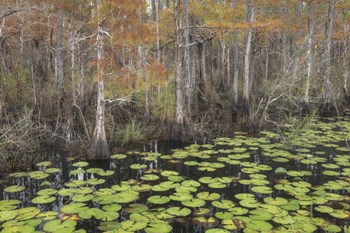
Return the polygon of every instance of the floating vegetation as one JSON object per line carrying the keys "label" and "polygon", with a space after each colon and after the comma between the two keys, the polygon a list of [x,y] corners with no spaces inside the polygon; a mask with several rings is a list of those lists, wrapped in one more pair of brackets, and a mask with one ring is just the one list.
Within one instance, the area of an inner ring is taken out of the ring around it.
{"label": "floating vegetation", "polygon": [[[220,232],[241,231],[245,233],[254,232],[347,232],[350,218],[350,154],[344,138],[350,134],[349,116],[344,121],[324,123],[316,121],[312,127],[300,132],[297,137],[289,132],[279,135],[264,130],[261,137],[253,138],[239,132],[235,138],[217,138],[213,144],[197,145],[189,145],[182,149],[176,149],[164,155],[157,152],[130,152],[112,155],[108,165],[100,166],[94,161],[67,162],[69,172],[63,170],[52,161],[44,161],[36,164],[37,170],[29,172],[17,172],[9,175],[9,182],[2,187],[2,200],[0,200],[0,232],[85,232],[88,228],[85,223],[93,222],[95,228],[88,231],[165,233],[170,232],[185,232],[184,229],[201,229],[197,232]],[[338,130],[341,123],[343,132]],[[285,141],[279,142],[280,137]],[[192,228],[187,225],[193,224]]]}

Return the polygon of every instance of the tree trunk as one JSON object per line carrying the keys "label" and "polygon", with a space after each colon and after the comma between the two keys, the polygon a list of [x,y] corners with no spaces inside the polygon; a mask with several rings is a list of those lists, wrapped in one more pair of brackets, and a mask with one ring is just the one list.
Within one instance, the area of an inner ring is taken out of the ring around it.
{"label": "tree trunk", "polygon": [[105,99],[104,92],[103,69],[102,61],[103,53],[103,33],[104,35],[102,24],[99,20],[100,20],[99,13],[101,5],[100,0],[96,0],[98,24],[98,30],[96,42],[97,56],[97,79],[98,77],[97,87],[98,89],[97,100],[96,121],[94,130],[89,149],[88,156],[89,159],[100,159],[109,157],[110,153],[106,137],[105,128],[104,121],[105,123]]}
{"label": "tree trunk", "polygon": [[182,137],[182,132],[185,122],[185,92],[183,82],[184,82],[183,77],[183,68],[184,70],[183,63],[184,54],[183,37],[182,27],[181,4],[181,0],[175,0],[174,4],[175,8],[174,10],[175,30],[175,75],[176,97],[176,109],[175,113],[174,136],[175,138]]}
{"label": "tree trunk", "polygon": [[63,50],[62,46],[63,26],[64,17],[62,8],[59,8],[57,14],[57,32],[56,37],[57,43],[55,52],[56,54],[55,59],[56,72],[55,70],[56,76],[57,90],[60,92],[63,85],[64,77],[63,59],[62,50]]}
{"label": "tree trunk", "polygon": [[325,45],[324,62],[323,82],[322,103],[322,108],[321,113],[325,113],[329,111],[330,97],[330,77],[331,69],[330,71],[331,57],[332,35],[333,30],[334,12],[334,0],[329,0],[328,3],[328,17],[325,35],[326,39]]}
{"label": "tree trunk", "polygon": [[[248,108],[249,104],[250,84],[251,80],[250,79],[250,72],[251,66],[250,68],[251,56],[251,49],[252,43],[253,29],[250,27],[248,30],[247,36],[245,53],[244,64],[244,79],[243,96],[243,100],[244,108]],[[253,22],[254,20],[254,6],[252,2],[248,2],[250,3],[247,3],[247,21],[249,22]],[[246,112],[249,109],[245,109]]]}
{"label": "tree trunk", "polygon": [[305,84],[304,103],[304,104],[308,106],[309,104],[309,96],[310,80],[312,72],[313,58],[313,37],[314,23],[312,19],[312,14],[311,1],[309,1],[308,4],[308,27],[309,33],[307,41],[307,52],[308,56],[307,63],[307,75]]}

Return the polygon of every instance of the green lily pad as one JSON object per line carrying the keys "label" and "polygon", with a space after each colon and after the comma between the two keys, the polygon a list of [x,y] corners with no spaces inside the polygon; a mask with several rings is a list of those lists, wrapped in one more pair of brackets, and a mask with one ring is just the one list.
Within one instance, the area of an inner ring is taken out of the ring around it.
{"label": "green lily pad", "polygon": [[265,194],[270,194],[274,191],[269,187],[265,186],[255,186],[251,188],[252,191],[256,193]]}
{"label": "green lily pad", "polygon": [[158,180],[159,178],[159,176],[151,174],[147,174],[140,177],[141,180],[150,181]]}
{"label": "green lily pad", "polygon": [[227,230],[218,228],[211,228],[213,229],[209,229],[204,232],[206,233],[231,233]]}
{"label": "green lily pad", "polygon": [[180,201],[189,200],[193,198],[193,195],[189,194],[191,193],[185,192],[176,192],[169,196],[170,199],[174,201]]}
{"label": "green lily pad", "polygon": [[83,168],[81,167],[86,167],[90,164],[88,162],[84,161],[80,161],[75,163],[71,166],[76,167],[78,167]]}
{"label": "green lily pad", "polygon": [[168,214],[179,217],[183,217],[187,216],[191,214],[191,210],[187,208],[173,207],[169,208],[166,211]]}
{"label": "green lily pad", "polygon": [[289,201],[281,197],[271,198],[273,197],[266,197],[265,199],[264,197],[264,202],[271,205],[277,205],[275,206],[286,205],[288,202]]}
{"label": "green lily pad", "polygon": [[114,185],[110,188],[112,189],[119,192],[126,191],[132,188],[131,187],[131,186],[127,184],[123,184],[119,185]]}
{"label": "green lily pad", "polygon": [[38,196],[32,199],[32,203],[35,204],[46,204],[54,202],[56,199],[56,197],[49,196],[43,195],[39,196]]}
{"label": "green lily pad", "polygon": [[121,160],[126,158],[128,156],[124,154],[115,154],[111,156],[112,159]]}
{"label": "green lily pad", "polygon": [[40,162],[36,164],[36,166],[41,167],[47,167],[52,165],[53,163],[49,161],[42,161],[44,162]]}
{"label": "green lily pad", "polygon": [[25,186],[13,185],[11,186],[9,186],[4,189],[4,192],[11,193],[20,192],[26,189],[26,187]]}
{"label": "green lily pad", "polygon": [[29,177],[32,179],[36,179],[39,180],[47,178],[49,175],[48,173],[41,171],[34,171],[29,173]]}
{"label": "green lily pad", "polygon": [[114,202],[119,203],[129,203],[135,201],[139,199],[139,194],[134,193],[127,191],[123,191],[125,192],[119,192],[121,193],[114,194],[112,198],[113,198]]}
{"label": "green lily pad", "polygon": [[57,190],[56,189],[48,188],[47,189],[43,189],[38,191],[37,194],[37,195],[42,196],[40,195],[48,196],[53,195],[57,193]]}
{"label": "green lily pad", "polygon": [[72,232],[75,230],[75,226],[78,224],[74,221],[72,220],[66,220],[62,222],[61,220],[51,220],[43,225],[43,230],[46,232],[58,232]]}
{"label": "green lily pad", "polygon": [[147,168],[147,165],[143,164],[134,164],[130,165],[130,168],[135,170],[139,170]]}
{"label": "green lily pad", "polygon": [[107,212],[119,212],[117,211],[121,210],[122,206],[118,204],[108,204],[110,205],[106,205],[102,206],[102,209]]}
{"label": "green lily pad", "polygon": [[213,201],[218,199],[222,196],[221,195],[217,193],[201,192],[197,194],[197,198],[208,201]]}
{"label": "green lily pad", "polygon": [[105,179],[92,178],[86,181],[87,184],[95,186],[95,185],[99,185],[105,183]]}
{"label": "green lily pad", "polygon": [[76,202],[87,202],[93,199],[94,197],[94,195],[90,194],[78,194],[74,196],[73,196],[72,200]]}
{"label": "green lily pad", "polygon": [[39,208],[33,207],[24,207],[26,208],[22,208],[18,210],[17,209],[18,217],[17,215],[16,220],[20,221],[32,219],[34,218],[41,212]]}
{"label": "green lily pad", "polygon": [[22,202],[19,200],[0,200],[0,211],[11,210],[13,210],[17,208],[16,206]]}
{"label": "green lily pad", "polygon": [[152,223],[148,224],[148,226],[144,229],[146,233],[168,233],[172,231],[173,227],[167,223],[160,222],[158,223]]}
{"label": "green lily pad", "polygon": [[126,220],[121,222],[121,227],[123,230],[132,232],[141,230],[147,227],[147,222],[137,222],[130,220]]}
{"label": "green lily pad", "polygon": [[248,213],[249,211],[248,209],[240,207],[232,207],[234,208],[230,208],[228,211],[234,215],[238,216],[240,215],[244,215]]}
{"label": "green lily pad", "polygon": [[76,214],[83,211],[87,210],[88,208],[85,203],[71,203],[66,205],[65,205],[60,208],[60,210],[62,213],[69,214]]}
{"label": "green lily pad", "polygon": [[96,173],[100,176],[110,176],[114,174],[114,171],[110,170],[105,170],[107,171],[101,171]]}
{"label": "green lily pad", "polygon": [[215,214],[215,218],[216,216],[217,218],[222,220],[227,219],[232,219],[234,215],[230,212],[216,212]]}
{"label": "green lily pad", "polygon": [[186,200],[182,201],[181,204],[187,207],[189,207],[196,208],[201,207],[205,205],[205,201],[197,198],[192,198],[194,199]]}
{"label": "green lily pad", "polygon": [[80,211],[79,210],[79,214],[78,212],[80,218],[85,219],[89,219],[93,217],[97,218],[95,217],[98,215],[104,213],[104,211],[100,209],[96,208],[90,208],[88,209],[84,209]]}
{"label": "green lily pad", "polygon": [[146,200],[150,203],[155,204],[160,204],[160,205],[168,203],[170,200],[170,198],[166,196],[162,196],[156,195],[155,196],[151,196]]}
{"label": "green lily pad", "polygon": [[61,169],[57,168],[49,168],[45,170],[45,172],[50,174],[57,173],[61,171]]}
{"label": "green lily pad", "polygon": [[107,221],[105,222],[101,222],[100,226],[98,228],[99,230],[104,232],[109,231],[113,231],[111,232],[118,230],[120,227],[121,229],[121,224],[119,222]]}
{"label": "green lily pad", "polygon": [[234,207],[235,205],[233,201],[229,200],[222,200],[218,201],[213,201],[211,204],[216,207],[220,209],[229,209]]}
{"label": "green lily pad", "polygon": [[4,211],[0,211],[0,222],[2,222],[14,219],[18,215],[17,211],[11,210],[6,211],[6,210]]}
{"label": "green lily pad", "polygon": [[265,221],[256,220],[252,220],[247,223],[247,228],[251,229],[255,231],[267,232],[268,231],[272,229],[274,227],[271,224]]}
{"label": "green lily pad", "polygon": [[47,221],[51,220],[56,219],[56,218],[58,214],[57,212],[53,211],[46,211],[48,212],[43,212],[39,213],[36,217],[37,218]]}

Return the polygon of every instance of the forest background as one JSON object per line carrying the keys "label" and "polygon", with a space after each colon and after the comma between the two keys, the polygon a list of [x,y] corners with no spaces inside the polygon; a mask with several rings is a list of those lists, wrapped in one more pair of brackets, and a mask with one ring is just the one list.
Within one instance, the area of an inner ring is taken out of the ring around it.
{"label": "forest background", "polygon": [[349,88],[350,8],[349,0],[129,0],[2,0],[0,12],[0,160],[9,168],[21,163],[30,163],[44,146],[57,145],[73,156],[84,155],[88,158],[108,158],[111,148],[152,139],[172,139],[191,140],[232,135],[236,129],[243,129],[253,133],[267,127],[278,129],[293,125],[303,116],[339,114],[346,110],[350,100]]}

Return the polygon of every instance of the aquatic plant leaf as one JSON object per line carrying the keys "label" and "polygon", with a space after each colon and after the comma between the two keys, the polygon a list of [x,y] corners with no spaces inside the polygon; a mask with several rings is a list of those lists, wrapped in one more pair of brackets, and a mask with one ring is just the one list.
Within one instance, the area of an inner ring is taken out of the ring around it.
{"label": "aquatic plant leaf", "polygon": [[218,220],[214,217],[210,217],[206,218],[206,217],[201,216],[199,217],[195,217],[193,220],[194,223],[198,224],[207,228],[211,228],[217,225],[218,224]]}
{"label": "aquatic plant leaf", "polygon": [[191,210],[187,208],[175,207],[170,207],[172,208],[168,208],[166,211],[168,214],[179,217],[183,217],[187,216],[191,214]]}
{"label": "aquatic plant leaf", "polygon": [[100,176],[105,176],[103,177],[107,176],[110,176],[114,174],[114,171],[110,170],[105,170],[104,172],[104,170],[96,173]]}
{"label": "aquatic plant leaf", "polygon": [[131,187],[131,186],[127,184],[123,184],[119,185],[114,185],[110,188],[112,189],[119,192],[126,191],[132,188]]}
{"label": "aquatic plant leaf", "polygon": [[253,199],[255,198],[254,194],[248,193],[240,193],[235,195],[236,198],[241,200],[248,199]]}
{"label": "aquatic plant leaf", "polygon": [[43,212],[39,213],[36,217],[37,218],[47,221],[55,219],[57,217],[58,213],[54,211],[46,211],[48,212]]}
{"label": "aquatic plant leaf", "polygon": [[149,223],[147,227],[144,229],[146,233],[168,233],[172,231],[173,227],[167,223],[160,222],[158,223]]}
{"label": "aquatic plant leaf", "polygon": [[2,222],[14,219],[18,215],[17,211],[13,210],[3,210],[5,211],[0,211],[0,222]]}
{"label": "aquatic plant leaf", "polygon": [[274,227],[271,224],[265,221],[256,220],[252,220],[247,223],[247,228],[249,228],[255,231],[267,232],[268,231],[272,229]]}
{"label": "aquatic plant leaf", "polygon": [[208,201],[213,201],[218,199],[222,196],[221,195],[217,193],[201,192],[197,194],[197,198]]}
{"label": "aquatic plant leaf", "polygon": [[339,226],[332,224],[331,224],[322,228],[324,229],[322,230],[325,230],[325,232],[334,233],[343,231],[342,230]]}
{"label": "aquatic plant leaf", "polygon": [[0,211],[4,211],[13,210],[17,208],[16,206],[22,202],[19,200],[0,200]]}
{"label": "aquatic plant leaf", "polygon": [[222,200],[218,201],[213,201],[211,204],[216,207],[220,209],[229,209],[234,207],[235,205],[233,201],[229,200]]}
{"label": "aquatic plant leaf", "polygon": [[79,168],[85,167],[89,165],[89,163],[85,161],[81,161],[73,163],[73,165],[71,166],[76,167],[81,167]]}
{"label": "aquatic plant leaf", "polygon": [[112,159],[121,160],[126,158],[128,156],[124,154],[115,154],[111,156]]}
{"label": "aquatic plant leaf", "polygon": [[127,203],[135,201],[140,198],[138,193],[133,193],[129,191],[124,191],[116,194],[113,194],[113,199],[115,203]]}
{"label": "aquatic plant leaf", "polygon": [[182,185],[178,186],[175,188],[176,192],[182,193],[184,192],[188,192],[186,193],[191,192],[196,192],[197,190],[197,188],[189,186],[185,186]]}
{"label": "aquatic plant leaf", "polygon": [[201,186],[202,185],[198,182],[194,180],[186,180],[181,183],[182,186],[191,187],[196,187],[196,188]]}
{"label": "aquatic plant leaf", "polygon": [[86,181],[80,180],[72,180],[74,181],[66,182],[64,185],[64,186],[74,188],[79,187],[85,185],[86,185]]}
{"label": "aquatic plant leaf", "polygon": [[344,219],[350,217],[350,212],[344,210],[336,209],[337,210],[333,210],[335,211],[328,214],[331,215],[333,217],[340,219]]}
{"label": "aquatic plant leaf", "polygon": [[334,212],[334,209],[331,207],[322,205],[320,206],[315,207],[315,210],[321,213],[330,213]]}
{"label": "aquatic plant leaf", "polygon": [[87,209],[80,210],[78,214],[80,218],[85,219],[89,219],[93,217],[95,217],[95,219],[98,214],[104,213],[104,211],[100,209],[96,208],[91,208]]}
{"label": "aquatic plant leaf", "polygon": [[37,195],[41,196],[40,195],[48,196],[56,194],[58,191],[56,189],[50,188],[46,188],[48,189],[43,189],[38,191],[37,194]]}
{"label": "aquatic plant leaf", "polygon": [[101,212],[100,212],[94,215],[95,218],[102,221],[112,221],[118,218],[119,218],[119,213],[117,212],[109,212],[103,211]]}
{"label": "aquatic plant leaf", "polygon": [[70,188],[68,189],[65,188],[60,190],[59,189],[58,194],[61,196],[71,196],[75,194],[77,190],[75,189]]}
{"label": "aquatic plant leaf", "polygon": [[107,212],[116,212],[120,210],[121,210],[122,206],[118,204],[108,204],[110,205],[106,205],[102,206],[102,209]]}
{"label": "aquatic plant leaf", "polygon": [[197,216],[208,215],[209,214],[211,210],[207,208],[198,208],[195,212],[194,214]]}
{"label": "aquatic plant leaf", "polygon": [[40,162],[35,165],[38,167],[47,167],[52,165],[53,163],[49,161],[42,161],[44,162]]}
{"label": "aquatic plant leaf", "polygon": [[13,185],[11,186],[9,186],[4,189],[4,192],[11,193],[20,192],[26,189],[26,187],[25,186]]}
{"label": "aquatic plant leaf", "polygon": [[95,185],[99,185],[105,183],[105,179],[91,178],[92,179],[88,179],[86,182],[87,184],[95,186]]}
{"label": "aquatic plant leaf", "polygon": [[30,175],[26,172],[16,172],[15,173],[11,173],[10,172],[9,177],[21,178],[19,177],[26,177]]}
{"label": "aquatic plant leaf", "polygon": [[57,168],[47,168],[45,171],[45,172],[50,174],[57,173],[61,171],[61,169]]}
{"label": "aquatic plant leaf", "polygon": [[132,191],[133,190],[137,192],[143,192],[150,191],[152,186],[148,184],[136,184],[138,185],[133,185],[132,187]]}
{"label": "aquatic plant leaf", "polygon": [[194,199],[186,200],[182,201],[181,204],[187,207],[189,207],[196,208],[201,207],[205,205],[205,201],[197,198],[192,198]]}
{"label": "aquatic plant leaf", "polygon": [[260,220],[265,221],[271,220],[273,218],[273,214],[272,214],[264,209],[258,209],[260,208],[253,210],[252,209],[249,213],[249,218],[256,220]]}
{"label": "aquatic plant leaf", "polygon": [[101,222],[100,226],[98,228],[99,230],[104,232],[109,231],[113,231],[111,232],[118,230],[120,227],[121,229],[121,224],[118,222],[107,221],[105,222]]}
{"label": "aquatic plant leaf", "polygon": [[34,171],[29,173],[29,177],[32,179],[36,179],[39,180],[47,178],[49,175],[48,173],[41,171]]}
{"label": "aquatic plant leaf", "polygon": [[73,201],[78,202],[87,202],[93,199],[94,197],[94,195],[90,194],[78,194],[72,197],[72,199]]}
{"label": "aquatic plant leaf", "polygon": [[286,205],[288,202],[289,201],[284,198],[280,197],[273,198],[271,197],[266,197],[265,199],[264,197],[264,202],[271,205],[275,205],[279,206],[282,205]]}
{"label": "aquatic plant leaf", "polygon": [[227,219],[232,219],[234,215],[232,213],[228,212],[217,212],[215,213],[215,217],[217,217],[217,218],[222,220]]}
{"label": "aquatic plant leaf", "polygon": [[170,198],[166,196],[162,196],[156,195],[154,196],[152,196],[148,197],[147,201],[150,203],[155,204],[160,204],[160,205],[168,203],[170,200]]}
{"label": "aquatic plant leaf", "polygon": [[211,228],[213,229],[209,229],[204,232],[206,233],[229,233],[229,231],[224,229],[216,228]]}
{"label": "aquatic plant leaf", "polygon": [[283,167],[279,167],[275,169],[275,174],[287,174],[288,171],[284,168]]}
{"label": "aquatic plant leaf", "polygon": [[248,209],[240,207],[234,207],[227,210],[234,215],[244,215],[248,213],[249,211]]}
{"label": "aquatic plant leaf", "polygon": [[143,164],[134,164],[130,165],[130,168],[135,170],[139,170],[147,168],[147,165]]}
{"label": "aquatic plant leaf", "polygon": [[132,232],[141,230],[147,227],[147,222],[137,222],[130,220],[126,220],[121,222],[121,228],[126,231],[130,231]]}
{"label": "aquatic plant leaf", "polygon": [[218,182],[212,182],[214,183],[210,183],[209,182],[208,187],[216,189],[222,189],[227,187],[228,186],[224,183]]}
{"label": "aquatic plant leaf", "polygon": [[170,199],[174,201],[180,201],[189,200],[193,198],[193,195],[189,194],[191,193],[185,192],[176,192],[169,196]]}
{"label": "aquatic plant leaf", "polygon": [[85,203],[69,203],[71,204],[63,205],[60,209],[60,210],[62,213],[69,214],[76,214],[80,212],[88,209],[88,208]]}
{"label": "aquatic plant leaf", "polygon": [[277,216],[273,218],[273,221],[280,224],[285,225],[289,224],[293,224],[295,221],[292,216]]}
{"label": "aquatic plant leaf", "polygon": [[39,196],[38,196],[32,199],[32,203],[35,204],[46,204],[54,202],[56,199],[56,197],[49,196],[45,195],[41,195]]}
{"label": "aquatic plant leaf", "polygon": [[159,176],[152,174],[147,174],[140,177],[141,180],[150,181],[158,180],[159,178]]}
{"label": "aquatic plant leaf", "polygon": [[248,199],[244,199],[239,202],[240,205],[244,207],[251,208],[256,208],[260,206],[262,204],[254,199],[252,199],[246,198]]}
{"label": "aquatic plant leaf", "polygon": [[33,207],[26,207],[17,210],[18,216],[17,215],[16,220],[20,221],[32,219],[36,217],[41,211],[39,208]]}
{"label": "aquatic plant leaf", "polygon": [[71,220],[66,220],[62,222],[61,220],[51,220],[43,225],[43,230],[47,232],[53,233],[54,232],[72,232],[75,230],[75,226],[78,224],[75,221]]}
{"label": "aquatic plant leaf", "polygon": [[264,186],[255,186],[251,188],[252,191],[256,193],[267,194],[271,194],[273,191],[270,187]]}

